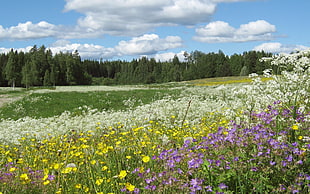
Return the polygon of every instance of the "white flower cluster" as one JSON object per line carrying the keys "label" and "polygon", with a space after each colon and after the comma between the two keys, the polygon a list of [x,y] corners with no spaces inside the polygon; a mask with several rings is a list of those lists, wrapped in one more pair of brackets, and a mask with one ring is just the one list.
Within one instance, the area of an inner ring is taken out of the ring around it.
{"label": "white flower cluster", "polygon": [[[236,119],[237,112],[259,110],[264,108],[275,101],[279,100],[288,105],[297,105],[302,109],[306,109],[307,103],[309,106],[310,78],[310,66],[309,62],[310,50],[308,51],[287,55],[279,55],[269,59],[273,65],[277,65],[283,69],[281,75],[272,75],[271,70],[265,70],[264,75],[273,79],[263,83],[258,76],[253,74],[253,84],[235,84],[215,87],[189,86],[183,86],[181,95],[176,99],[168,96],[160,100],[155,101],[149,104],[141,105],[135,108],[130,108],[124,111],[102,111],[92,110],[87,107],[83,107],[86,111],[79,115],[74,115],[69,112],[65,112],[61,115],[48,118],[23,118],[16,121],[10,120],[4,120],[0,122],[0,138],[2,141],[15,142],[22,137],[28,134],[41,138],[49,134],[54,135],[62,134],[71,130],[82,131],[92,130],[98,127],[104,128],[122,123],[125,129],[140,125],[145,125],[151,120],[158,120],[167,126],[171,125],[169,118],[175,115],[175,123],[183,124],[184,120],[191,125],[198,124],[203,116],[211,112],[220,112],[227,120]],[[136,89],[139,87],[115,87],[95,86],[91,89],[98,90],[123,90]],[[123,103],[129,106],[137,101],[129,98]],[[66,90],[64,86],[56,89]],[[173,89],[180,89],[180,87],[172,88]],[[81,87],[80,90],[86,90]],[[100,126],[97,125],[100,121]]]}

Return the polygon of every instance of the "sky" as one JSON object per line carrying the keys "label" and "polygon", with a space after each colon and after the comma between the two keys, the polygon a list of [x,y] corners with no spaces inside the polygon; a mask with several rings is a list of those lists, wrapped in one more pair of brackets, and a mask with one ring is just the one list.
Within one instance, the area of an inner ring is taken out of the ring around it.
{"label": "sky", "polygon": [[226,55],[241,54],[246,51],[256,50],[277,53],[288,53],[298,50],[310,49],[310,0],[2,0],[0,8],[0,53],[6,53],[11,49],[27,52],[35,45],[39,47],[43,45],[54,53],[63,52],[72,52],[77,50],[83,59],[106,60],[131,60],[142,56],[153,57],[158,60],[163,61],[171,59],[176,55],[182,60],[185,52],[190,53],[197,50],[205,53],[223,51]]}

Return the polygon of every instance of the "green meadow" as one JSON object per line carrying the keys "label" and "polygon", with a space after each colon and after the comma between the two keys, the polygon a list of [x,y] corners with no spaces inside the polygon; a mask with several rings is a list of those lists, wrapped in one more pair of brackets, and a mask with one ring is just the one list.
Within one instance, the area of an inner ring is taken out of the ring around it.
{"label": "green meadow", "polygon": [[[245,77],[234,77],[216,78],[161,84],[109,86],[57,86],[53,88],[32,88],[28,89],[16,88],[1,88],[0,127],[0,193],[96,193],[100,194],[115,193],[280,193],[310,193],[310,187],[310,132],[310,110],[309,105],[310,83],[309,52],[301,52],[288,55],[281,55],[271,58],[272,64],[281,67],[282,71],[281,75],[275,75],[269,70],[264,71],[264,75],[253,74]],[[282,63],[290,60],[290,64]]]}

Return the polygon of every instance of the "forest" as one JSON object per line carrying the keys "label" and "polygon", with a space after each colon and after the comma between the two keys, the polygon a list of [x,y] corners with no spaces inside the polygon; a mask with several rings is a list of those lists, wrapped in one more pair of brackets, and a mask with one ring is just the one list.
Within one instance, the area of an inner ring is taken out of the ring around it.
{"label": "forest", "polygon": [[77,49],[74,53],[67,52],[53,53],[43,45],[38,48],[35,44],[28,53],[11,49],[10,53],[0,53],[0,86],[5,87],[9,86],[14,87],[23,87],[28,88],[34,86],[96,85],[138,84],[145,84],[183,81],[197,79],[214,77],[235,76],[244,76],[253,73],[262,74],[263,70],[271,67],[269,63],[259,60],[263,57],[269,57],[273,54],[264,52],[252,51],[245,52],[242,54],[234,54],[230,56],[226,55],[220,50],[216,53],[212,52],[206,53],[197,50],[190,53],[184,52],[185,61],[180,61],[176,55],[171,61],[157,61],[153,58],[143,57],[129,61],[119,60],[107,60],[81,59]]}

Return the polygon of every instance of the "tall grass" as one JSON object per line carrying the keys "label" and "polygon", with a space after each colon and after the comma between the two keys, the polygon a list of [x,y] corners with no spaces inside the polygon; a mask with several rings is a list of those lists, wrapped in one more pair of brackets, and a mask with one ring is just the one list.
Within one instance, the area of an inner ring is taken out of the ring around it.
{"label": "tall grass", "polygon": [[85,107],[99,111],[110,110],[116,110],[114,111],[124,110],[130,108],[134,108],[139,105],[148,104],[153,101],[161,99],[166,96],[176,96],[181,91],[175,90],[151,89],[135,89],[137,90],[119,91],[101,91],[79,92],[60,92],[38,93],[33,93],[16,102],[10,104],[0,109],[0,114],[2,119],[7,119],[9,118],[15,120],[25,117],[40,118],[46,118],[61,114],[66,111],[70,112],[76,115],[80,115],[85,109]]}
{"label": "tall grass", "polygon": [[[22,118],[15,121],[4,119],[1,123],[2,136],[12,140],[1,143],[0,150],[1,156],[0,191],[4,193],[169,193],[310,193],[310,137],[309,78],[310,74],[309,61],[303,57],[310,55],[309,51],[295,54],[280,56],[270,59],[274,65],[284,65],[282,61],[289,62],[289,69],[283,71],[281,76],[275,76],[269,71],[265,71],[265,76],[273,78],[264,82],[255,75],[251,75],[253,80],[250,84],[236,85],[177,87],[182,90],[177,97],[167,96],[135,105],[131,100],[123,100],[123,104],[130,106],[126,109],[116,110],[100,110],[90,108],[80,114],[65,112],[60,115],[46,118]],[[169,95],[175,95],[174,88]],[[147,95],[142,91],[141,96]]]}

